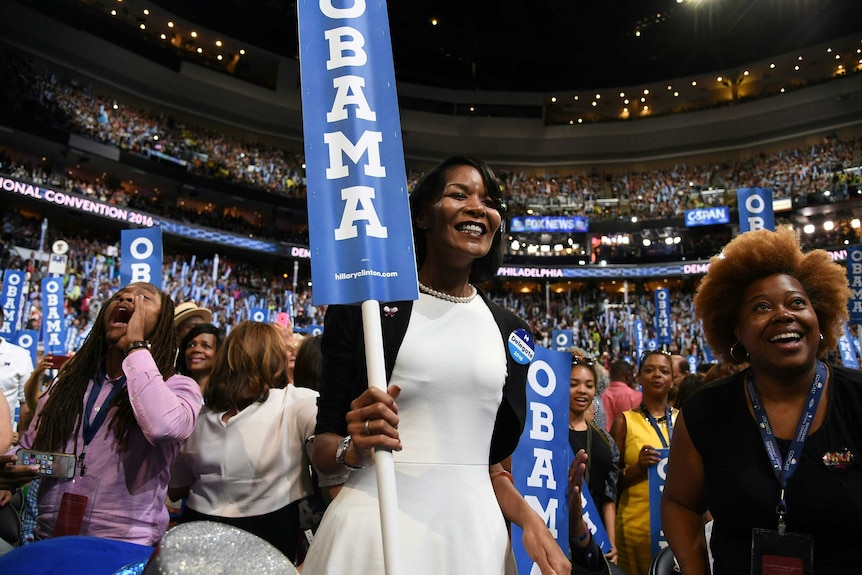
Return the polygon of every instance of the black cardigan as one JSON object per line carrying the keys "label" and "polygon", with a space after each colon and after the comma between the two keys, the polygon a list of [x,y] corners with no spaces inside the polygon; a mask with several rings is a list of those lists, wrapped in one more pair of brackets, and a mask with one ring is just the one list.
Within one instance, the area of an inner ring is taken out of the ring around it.
{"label": "black cardigan", "polygon": [[[360,395],[368,386],[361,309],[359,305],[332,305],[327,308],[322,343],[323,365],[316,434],[330,432],[343,436],[347,435],[346,417],[351,401]],[[525,391],[528,366],[516,363],[507,350],[508,337],[514,330],[521,329],[529,331],[528,326],[514,314],[487,299],[484,293],[478,292],[492,313],[499,328],[507,360],[507,376],[503,392],[503,399],[497,413],[489,460],[489,464],[498,463],[510,455],[517,445],[525,424],[526,395]],[[386,381],[390,380],[397,355],[407,329],[414,301],[382,303],[380,307],[386,375]]]}

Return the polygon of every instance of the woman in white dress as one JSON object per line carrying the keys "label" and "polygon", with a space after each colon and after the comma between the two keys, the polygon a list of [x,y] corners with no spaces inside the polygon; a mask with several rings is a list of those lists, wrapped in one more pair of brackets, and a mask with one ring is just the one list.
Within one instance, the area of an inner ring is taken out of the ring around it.
{"label": "woman in white dress", "polygon": [[545,575],[569,573],[571,566],[545,524],[515,488],[502,464],[514,450],[524,425],[527,360],[508,349],[511,337],[532,344],[526,323],[489,300],[472,284],[493,276],[501,262],[500,247],[504,206],[498,181],[484,162],[452,157],[426,175],[415,187],[410,198],[421,294],[418,301],[391,302],[380,306],[388,390],[368,389],[360,310],[355,306],[329,306],[323,337],[324,364],[318,419],[312,455],[313,464],[324,474],[352,471],[342,491],[329,506],[303,565],[303,575],[384,572],[377,488],[372,453],[378,447],[394,451],[401,566],[410,575],[447,573],[498,574],[514,572],[506,520],[523,527],[525,548]]}

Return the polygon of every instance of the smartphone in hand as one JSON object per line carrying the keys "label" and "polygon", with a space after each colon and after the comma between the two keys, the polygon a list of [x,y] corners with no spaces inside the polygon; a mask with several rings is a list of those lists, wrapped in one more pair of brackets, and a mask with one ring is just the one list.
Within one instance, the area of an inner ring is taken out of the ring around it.
{"label": "smartphone in hand", "polygon": [[26,449],[21,449],[16,453],[18,464],[23,465],[30,465],[40,467],[38,473],[43,476],[61,479],[69,479],[74,477],[76,466],[76,456],[72,454],[48,452],[37,451]]}

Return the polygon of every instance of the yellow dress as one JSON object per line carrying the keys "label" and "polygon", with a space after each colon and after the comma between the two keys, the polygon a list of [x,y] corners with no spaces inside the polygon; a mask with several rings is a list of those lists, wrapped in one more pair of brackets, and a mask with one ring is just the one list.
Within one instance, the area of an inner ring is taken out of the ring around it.
{"label": "yellow dress", "polygon": [[[645,480],[623,490],[617,509],[616,524],[616,545],[618,552],[618,565],[629,575],[647,575],[652,555],[650,524],[649,482]],[[656,448],[661,448],[662,444],[657,435],[655,430],[639,408],[623,412],[627,427],[625,442],[625,451],[621,455],[620,470],[637,461],[640,450],[646,445]],[[666,422],[660,422],[659,426],[666,441],[670,444]],[[672,419],[676,420],[677,410],[673,410]]]}

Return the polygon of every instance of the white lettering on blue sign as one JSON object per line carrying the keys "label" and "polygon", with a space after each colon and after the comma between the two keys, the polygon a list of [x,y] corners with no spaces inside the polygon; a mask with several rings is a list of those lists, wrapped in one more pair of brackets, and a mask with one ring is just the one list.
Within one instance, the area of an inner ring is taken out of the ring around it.
{"label": "white lettering on blue sign", "polygon": [[[354,144],[341,130],[324,133],[323,140],[328,146],[329,164],[325,172],[327,179],[333,180],[350,176],[350,168],[344,163],[345,155],[355,166],[366,157],[363,173],[367,176],[385,179],[386,169],[381,162],[382,132],[365,130]],[[369,237],[388,238],[387,228],[382,225],[373,201],[376,196],[375,190],[367,186],[351,186],[341,190],[341,199],[345,202],[339,227],[333,231],[336,241],[348,240],[358,237],[359,232],[356,223],[360,221],[366,222],[364,230]],[[366,79],[353,73],[334,78],[332,82],[335,92],[332,106],[326,116],[326,121],[330,124],[346,120],[349,116],[348,105],[357,119],[375,122],[378,115],[371,108],[365,94]],[[346,67],[364,67],[369,59],[364,47],[365,39],[359,30],[348,26],[341,26],[323,32],[329,48],[329,57],[325,64],[328,71]],[[320,0],[319,6],[322,13],[331,19],[347,19],[361,17],[365,12],[365,0],[356,0],[351,7],[335,8],[330,0]]]}
{"label": "white lettering on blue sign", "polygon": [[357,227],[354,223],[359,220],[367,220],[366,232],[370,237],[387,238],[389,232],[380,222],[371,200],[375,197],[375,189],[365,186],[354,186],[342,189],[342,198],[346,203],[339,228],[335,230],[335,240],[341,240],[354,238],[358,236]]}
{"label": "white lettering on blue sign", "polygon": [[[750,214],[760,214],[765,210],[766,206],[762,198],[758,195],[752,194],[745,199],[745,206],[749,213]],[[749,215],[747,219],[749,224],[749,228],[751,231],[765,228],[765,220],[762,216]]]}
{"label": "white lettering on blue sign", "polygon": [[[134,260],[145,260],[153,255],[155,249],[152,242],[147,237],[138,237],[133,240],[130,245],[130,254]],[[136,261],[131,263],[131,283],[140,282],[151,283],[152,279],[151,268],[150,264],[146,262]]]}
{"label": "white lettering on blue sign", "polygon": [[19,288],[24,277],[22,273],[15,273],[7,271],[4,278],[6,299],[3,301],[4,321],[2,327],[3,333],[13,333],[12,325],[17,325],[17,299],[19,295]]}
{"label": "white lettering on blue sign", "polygon": [[[533,464],[531,472],[527,479],[527,486],[537,488],[556,489],[556,483],[553,466],[553,451],[538,446],[533,448]],[[530,414],[530,439],[549,443],[554,437],[554,421],[552,408],[546,404],[538,402],[530,402],[529,406]],[[547,398],[553,394],[557,384],[555,372],[546,361],[537,361],[531,367],[528,373],[528,384],[531,390],[541,397]],[[558,504],[557,498],[550,498],[547,507],[543,507],[538,498],[534,496],[526,496],[527,500],[548,525],[556,539],[556,511]],[[536,375],[540,372],[544,374],[542,381]]]}
{"label": "white lettering on blue sign", "polygon": [[556,518],[558,505],[559,503],[557,499],[549,499],[547,507],[543,507],[537,496],[531,495],[526,495],[525,499],[530,506],[536,511],[548,527],[552,535],[556,539],[558,536],[558,532],[556,526]]}

